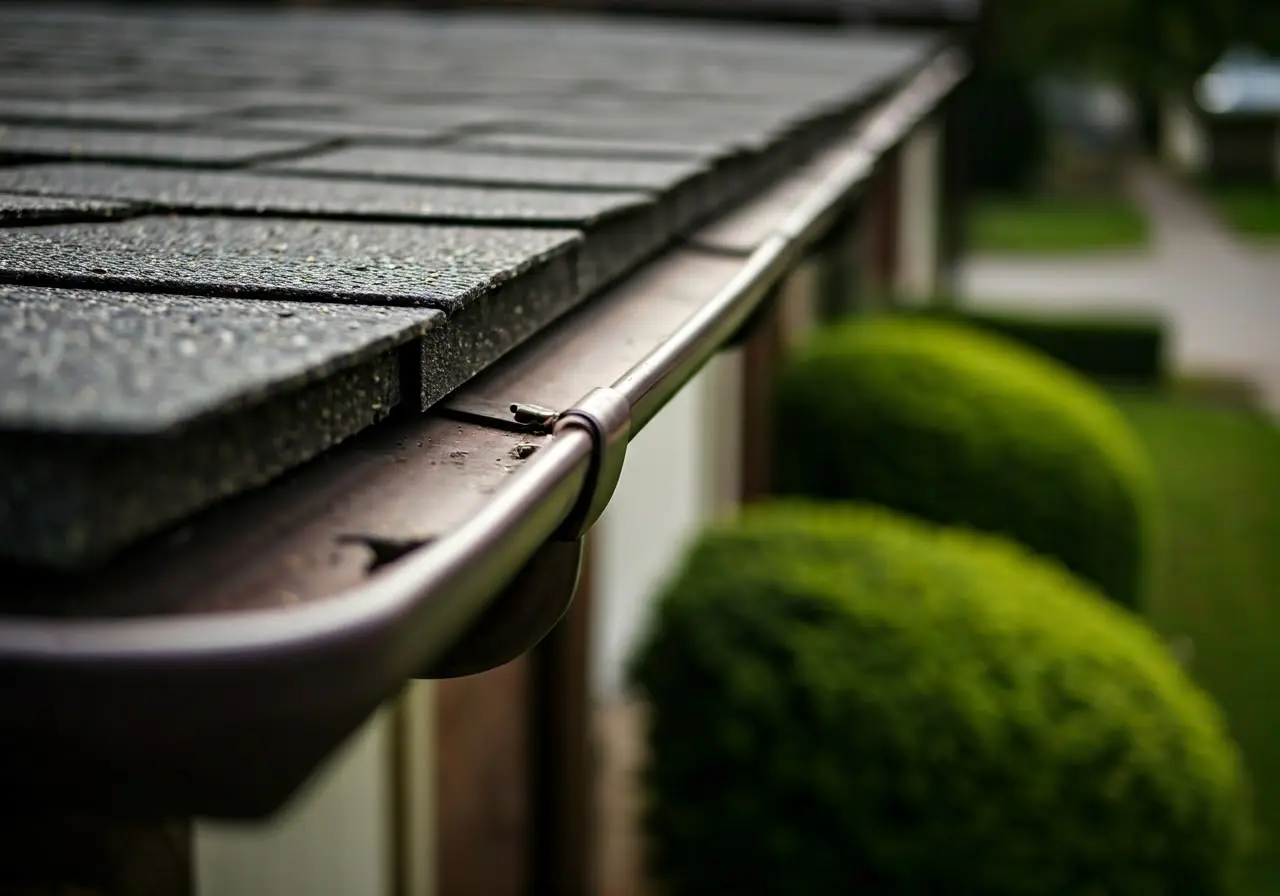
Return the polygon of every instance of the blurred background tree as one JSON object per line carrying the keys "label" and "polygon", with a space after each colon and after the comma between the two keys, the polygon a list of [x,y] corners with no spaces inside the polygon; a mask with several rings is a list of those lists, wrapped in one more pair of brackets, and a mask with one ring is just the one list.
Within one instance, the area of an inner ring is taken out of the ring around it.
{"label": "blurred background tree", "polygon": [[1034,187],[1048,148],[1047,125],[1035,94],[1035,85],[1047,75],[1106,81],[1123,88],[1136,104],[1146,144],[1152,148],[1159,139],[1159,106],[1166,97],[1188,95],[1195,81],[1233,44],[1248,44],[1273,53],[1280,52],[1280,4],[1263,0],[988,0],[979,44],[981,69],[965,100],[973,116],[980,116],[981,125],[968,128],[968,153],[974,186],[990,192],[1024,192]]}
{"label": "blurred background tree", "polygon": [[1032,75],[1051,70],[1103,77],[1140,90],[1160,90],[1189,86],[1232,42],[1245,36],[1243,8],[1259,4],[1248,0],[1072,0],[1069,4],[1052,0],[991,0],[986,44],[987,62],[999,68]]}

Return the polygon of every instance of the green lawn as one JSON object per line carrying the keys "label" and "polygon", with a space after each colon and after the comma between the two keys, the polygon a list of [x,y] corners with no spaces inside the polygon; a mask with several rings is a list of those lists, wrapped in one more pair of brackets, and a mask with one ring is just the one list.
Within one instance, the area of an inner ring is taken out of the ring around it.
{"label": "green lawn", "polygon": [[1252,413],[1135,394],[1119,395],[1120,404],[1153,455],[1161,486],[1163,529],[1150,606],[1151,621],[1165,635],[1192,645],[1190,672],[1218,699],[1243,750],[1254,782],[1265,850],[1251,894],[1280,894],[1280,428]]}
{"label": "green lawn", "polygon": [[1258,239],[1280,239],[1280,189],[1227,187],[1210,188],[1211,200],[1228,226],[1241,236]]}
{"label": "green lawn", "polygon": [[970,224],[971,249],[978,252],[1044,254],[1139,248],[1146,244],[1148,236],[1147,221],[1133,205],[1121,199],[1042,198],[988,199],[976,201]]}

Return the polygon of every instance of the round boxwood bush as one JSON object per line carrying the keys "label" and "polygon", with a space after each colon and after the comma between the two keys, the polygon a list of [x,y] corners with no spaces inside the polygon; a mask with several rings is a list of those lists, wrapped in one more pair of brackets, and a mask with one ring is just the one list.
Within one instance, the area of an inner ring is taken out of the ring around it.
{"label": "round boxwood bush", "polygon": [[665,593],[653,627],[631,670],[650,707],[647,826],[652,870],[664,896],[717,893],[786,894],[889,894],[1212,896],[1230,891],[1248,832],[1247,800],[1239,760],[1213,705],[1192,685],[1158,639],[1131,615],[1052,562],[1001,538],[936,527],[876,507],[786,504],[757,510],[702,537]]}
{"label": "round boxwood bush", "polygon": [[1094,385],[1056,362],[1004,338],[951,322],[909,317],[882,317],[841,325],[820,334],[783,366],[777,389],[776,485],[780,494],[880,504],[937,522],[1004,534],[1060,561],[1122,603],[1136,605],[1142,592],[1149,553],[1153,480],[1148,461],[1118,411]]}

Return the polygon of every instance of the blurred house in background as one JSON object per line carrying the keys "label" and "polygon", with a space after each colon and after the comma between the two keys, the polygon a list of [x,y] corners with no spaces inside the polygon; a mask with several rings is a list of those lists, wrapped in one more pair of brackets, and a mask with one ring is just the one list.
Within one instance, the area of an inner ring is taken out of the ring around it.
{"label": "blurred house in background", "polygon": [[1280,60],[1249,47],[1237,47],[1228,52],[1199,82],[1196,93],[1199,117],[1204,134],[1205,153],[1202,162],[1213,176],[1220,179],[1270,184],[1280,179]]}

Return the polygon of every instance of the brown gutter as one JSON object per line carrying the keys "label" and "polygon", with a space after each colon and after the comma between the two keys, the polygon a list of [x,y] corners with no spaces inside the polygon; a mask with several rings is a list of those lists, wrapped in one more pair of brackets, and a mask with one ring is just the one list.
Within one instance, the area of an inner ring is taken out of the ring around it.
{"label": "brown gutter", "polygon": [[[179,615],[100,619],[12,616],[0,618],[0,786],[10,805],[86,805],[234,816],[262,815],[277,809],[332,747],[411,677],[450,674],[438,665],[473,622],[549,540],[575,540],[594,522],[612,494],[627,443],[721,347],[730,342],[777,283],[840,216],[887,150],[902,140],[963,78],[969,66],[961,51],[946,50],[797,177],[814,179],[799,203],[789,203],[763,242],[737,265],[736,273],[650,353],[605,388],[597,388],[561,414],[535,456],[464,521],[434,541],[385,565],[354,586],[299,605]],[[527,649],[545,632],[534,631]]]}

